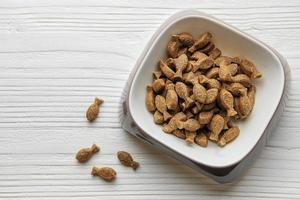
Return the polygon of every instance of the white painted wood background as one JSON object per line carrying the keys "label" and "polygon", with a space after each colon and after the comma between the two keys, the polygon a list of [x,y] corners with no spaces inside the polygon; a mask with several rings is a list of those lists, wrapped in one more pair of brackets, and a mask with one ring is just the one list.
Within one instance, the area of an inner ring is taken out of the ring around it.
{"label": "white painted wood background", "polygon": [[[98,199],[228,199],[300,199],[300,54],[300,0],[273,0],[255,1],[243,0],[217,1],[180,0],[152,1],[70,0],[2,0],[0,6],[0,199],[58,199],[63,200],[83,199],[87,200]],[[235,183],[220,185],[176,161],[145,145],[122,130],[118,121],[118,109],[121,92],[130,71],[143,48],[159,25],[174,12],[189,8],[195,8],[213,15],[260,39],[275,48],[287,58],[292,70],[292,79],[287,106],[275,131],[268,142],[267,146],[248,172]],[[118,173],[118,177],[114,183],[107,183],[97,178],[92,178],[89,173],[92,165],[106,165],[114,167]],[[79,148],[87,146],[95,142],[101,146],[101,152],[86,164],[80,165],[74,160],[74,154]],[[86,123],[85,110],[96,95],[105,98],[100,118],[93,124]],[[119,150],[126,150],[132,153],[141,164],[141,168],[136,172],[121,166],[114,155]]]}

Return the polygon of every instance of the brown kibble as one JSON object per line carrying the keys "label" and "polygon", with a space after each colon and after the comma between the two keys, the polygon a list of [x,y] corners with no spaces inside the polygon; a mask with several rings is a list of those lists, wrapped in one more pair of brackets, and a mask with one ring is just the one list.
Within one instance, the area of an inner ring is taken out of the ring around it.
{"label": "brown kibble", "polygon": [[155,105],[158,111],[162,113],[166,111],[167,110],[166,101],[165,103],[165,98],[163,96],[159,95],[158,94],[155,98]]}
{"label": "brown kibble", "polygon": [[230,65],[227,65],[224,60],[223,62],[221,62],[219,70],[219,76],[220,80],[225,81],[229,81],[233,80],[230,78],[232,77],[231,72]]}
{"label": "brown kibble", "polygon": [[183,130],[177,129],[173,131],[173,134],[177,137],[182,139],[186,139],[185,131]]}
{"label": "brown kibble", "polygon": [[238,105],[238,109],[240,112],[242,120],[243,119],[247,117],[250,113],[252,109],[252,106],[249,98],[247,94],[247,90],[245,89],[241,89],[240,91],[241,95],[239,99],[238,100],[237,107]]}
{"label": "brown kibble", "polygon": [[230,76],[232,76],[236,75],[239,69],[238,65],[234,63],[227,65],[229,72],[230,72]]}
{"label": "brown kibble", "polygon": [[178,37],[179,37],[179,40],[182,46],[186,47],[190,47],[194,44],[194,40],[192,35],[188,33],[184,32],[185,33],[180,33]]}
{"label": "brown kibble", "polygon": [[224,126],[225,120],[224,122],[224,118],[221,115],[217,114],[215,115],[214,115],[208,127],[211,132],[209,138],[210,140],[214,141],[218,141],[219,134],[220,134]]}
{"label": "brown kibble", "polygon": [[178,96],[185,101],[185,108],[189,108],[194,102],[189,96],[189,94],[188,87],[182,82],[177,82],[175,85],[175,90]]}
{"label": "brown kibble", "polygon": [[179,112],[173,116],[170,120],[169,123],[162,127],[164,128],[162,130],[167,133],[171,133],[175,130],[177,129],[177,121],[184,121],[188,118],[187,117],[183,112]]}
{"label": "brown kibble", "polygon": [[115,170],[112,168],[108,167],[96,168],[98,167],[93,167],[91,173],[94,176],[98,176],[106,181],[111,181],[115,178],[117,174]]}
{"label": "brown kibble", "polygon": [[[209,89],[215,88],[219,90],[221,88],[221,84],[217,79],[213,79],[207,78],[203,75],[198,77],[200,78],[198,79],[202,79],[200,81],[201,84],[203,84]],[[203,78],[204,77],[206,78]]]}
{"label": "brown kibble", "polygon": [[167,111],[166,101],[164,97],[160,95],[157,95],[155,98],[155,105],[158,111],[162,113],[164,118],[164,121],[167,121],[172,117]]}
{"label": "brown kibble", "polygon": [[89,106],[89,107],[86,112],[86,117],[89,122],[90,122],[94,121],[97,117],[99,113],[99,109],[101,104],[104,102],[103,100],[96,97],[93,104]]}
{"label": "brown kibble", "polygon": [[135,161],[134,160],[131,155],[131,154],[125,151],[118,151],[117,154],[117,156],[122,165],[126,166],[131,167],[135,170],[139,167],[139,163]]}
{"label": "brown kibble", "polygon": [[147,89],[146,93],[146,97],[145,101],[146,107],[149,112],[154,112],[156,109],[155,105],[155,101],[154,90],[153,92],[152,86],[149,85],[145,88]]}
{"label": "brown kibble", "polygon": [[262,73],[259,72],[254,64],[250,61],[246,59],[243,59],[241,62],[240,66],[242,71],[247,75],[253,79],[254,79],[262,77]]}
{"label": "brown kibble", "polygon": [[166,102],[167,108],[170,110],[176,110],[178,106],[178,96],[175,90],[174,85],[175,84],[170,84],[168,85],[167,85]]}
{"label": "brown kibble", "polygon": [[179,48],[180,45],[178,36],[177,35],[173,35],[167,46],[167,51],[170,57],[175,58],[178,56],[178,52]]}
{"label": "brown kibble", "polygon": [[195,132],[193,132],[185,130],[186,139],[184,140],[189,144],[193,144],[196,136],[198,134]]}
{"label": "brown kibble", "polygon": [[211,42],[210,42],[203,48],[199,49],[200,52],[207,54],[215,48],[215,45]]}
{"label": "brown kibble", "polygon": [[179,58],[173,59],[174,66],[175,64],[176,71],[173,78],[175,81],[180,80],[182,80],[182,74],[185,69],[186,69],[188,62],[188,56],[187,58],[186,54],[183,54],[178,57]]}
{"label": "brown kibble", "polygon": [[209,57],[213,59],[214,60],[218,58],[220,55],[221,57],[221,50],[217,48],[213,49],[212,51],[208,52]]}
{"label": "brown kibble", "polygon": [[219,90],[221,87],[221,83],[216,79],[208,79],[205,83],[209,89],[215,88]]}
{"label": "brown kibble", "polygon": [[210,104],[214,102],[215,101],[216,101],[218,94],[218,89],[214,88],[207,90],[207,94],[205,102],[205,104]]}
{"label": "brown kibble", "polygon": [[189,96],[190,91],[190,87],[189,89],[188,86],[182,82],[176,82],[175,86],[175,90],[180,98],[184,100],[185,98]]}
{"label": "brown kibble", "polygon": [[199,84],[198,77],[196,77],[191,81],[193,84],[193,94],[194,100],[195,100],[200,103],[205,103],[207,94],[206,90],[203,86]]}
{"label": "brown kibble", "polygon": [[212,34],[208,32],[206,32],[202,34],[199,39],[195,41],[195,43],[187,50],[191,53],[195,52],[197,50],[206,46],[210,41],[212,37]]}
{"label": "brown kibble", "polygon": [[89,148],[83,148],[78,151],[76,155],[76,159],[81,163],[88,161],[92,156],[92,155],[96,153],[100,150],[98,146],[94,144]]}
{"label": "brown kibble", "polygon": [[216,58],[214,62],[216,66],[220,66],[223,61],[224,65],[228,65],[232,62],[232,58],[227,56],[221,56],[217,58],[217,60]]}
{"label": "brown kibble", "polygon": [[184,73],[183,76],[183,81],[187,84],[192,84],[191,79],[192,81],[195,77],[195,73],[191,71],[187,73]]}
{"label": "brown kibble", "polygon": [[230,83],[232,84],[227,85],[229,84],[223,84],[224,88],[232,93],[232,95],[237,96],[241,95],[240,94],[240,89],[246,89],[242,84],[238,83]]}
{"label": "brown kibble", "polygon": [[234,83],[235,82],[239,83],[245,86],[245,87],[249,87],[253,84],[251,84],[251,80],[247,75],[243,74],[238,74],[238,75],[231,77],[231,79]]}
{"label": "brown kibble", "polygon": [[209,124],[213,116],[215,111],[216,111],[216,109],[212,109],[214,110],[208,111],[200,112],[198,116],[198,120],[201,125],[205,124]]}
{"label": "brown kibble", "polygon": [[164,61],[160,60],[160,64],[159,62],[160,68],[162,72],[168,79],[173,80],[173,78],[175,74],[175,73]]}
{"label": "brown kibble", "polygon": [[214,62],[211,58],[206,55],[205,54],[198,51],[196,52],[192,55],[193,60],[194,59],[198,59],[197,60],[196,62],[191,62],[192,67],[193,67],[192,71],[195,72],[200,69],[203,70],[205,70],[211,68],[213,66]]}
{"label": "brown kibble", "polygon": [[207,147],[208,145],[208,140],[207,136],[203,133],[198,134],[195,138],[195,143],[201,146],[202,147]]}
{"label": "brown kibble", "polygon": [[164,118],[162,113],[161,113],[157,110],[156,110],[153,116],[154,120],[155,123],[158,124],[162,124],[164,122]]}
{"label": "brown kibble", "polygon": [[156,79],[158,80],[154,80],[152,84],[152,86],[153,90],[157,93],[160,93],[165,87],[165,81],[162,79]]}
{"label": "brown kibble", "polygon": [[206,77],[210,79],[217,78],[219,77],[219,67],[215,67],[211,68],[206,74]]}
{"label": "brown kibble", "polygon": [[241,130],[237,127],[233,127],[224,132],[224,134],[223,134],[218,142],[218,145],[221,147],[223,147],[228,143],[232,141],[239,135],[240,131]]}
{"label": "brown kibble", "polygon": [[183,122],[184,121],[179,121],[179,120],[175,123],[177,123],[177,127],[180,129],[185,129],[185,130],[193,132],[198,130],[200,128],[200,124],[199,124],[198,120],[194,119],[188,119],[187,121]]}
{"label": "brown kibble", "polygon": [[238,113],[234,110],[233,106],[234,108],[234,99],[231,93],[229,92],[225,89],[221,89],[219,95],[219,99],[221,106],[227,110],[227,116],[231,117],[236,115]]}

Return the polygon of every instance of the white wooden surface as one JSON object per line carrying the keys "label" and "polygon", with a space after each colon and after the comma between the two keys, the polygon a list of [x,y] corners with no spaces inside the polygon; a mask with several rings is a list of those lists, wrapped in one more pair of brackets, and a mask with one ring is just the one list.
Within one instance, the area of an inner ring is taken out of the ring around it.
{"label": "white wooden surface", "polygon": [[[152,1],[70,0],[45,0],[41,1],[3,0],[0,6],[0,199],[146,199],[300,199],[300,57],[300,0],[267,0],[254,2],[247,0],[213,1],[183,0]],[[130,71],[144,46],[158,26],[169,16],[176,11],[187,8],[195,8],[213,15],[260,39],[275,48],[287,58],[292,70],[292,80],[287,105],[276,130],[268,142],[267,146],[248,172],[235,183],[220,185],[176,161],[145,145],[122,130],[118,122],[118,109],[121,92]],[[97,178],[92,178],[89,173],[92,165],[104,165],[113,166],[118,172],[118,179],[112,183],[107,183]],[[87,146],[95,142],[101,146],[101,152],[86,164],[80,165],[74,160],[74,153],[81,147]],[[105,98],[100,118],[93,124],[86,123],[84,114],[87,107],[96,95]],[[119,165],[115,155],[117,150],[126,150],[133,153],[142,166],[137,172]]]}

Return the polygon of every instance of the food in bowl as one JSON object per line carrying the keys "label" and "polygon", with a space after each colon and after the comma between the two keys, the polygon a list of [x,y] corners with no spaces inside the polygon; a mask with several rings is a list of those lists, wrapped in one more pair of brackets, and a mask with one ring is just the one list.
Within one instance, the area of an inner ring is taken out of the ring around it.
{"label": "food in bowl", "polygon": [[183,32],[172,36],[167,46],[168,59],[164,60],[160,60],[158,69],[153,74],[153,81],[151,85],[147,85],[145,102],[147,110],[153,113],[154,122],[161,125],[164,132],[185,140],[190,144],[195,143],[203,147],[207,147],[209,140],[218,144],[218,146],[223,147],[227,144],[235,139],[240,133],[238,126],[234,125],[234,121],[239,120],[245,120],[251,113],[254,106],[256,90],[253,80],[262,77],[262,73],[259,72],[254,63],[246,58],[223,56],[221,50],[216,47],[212,40],[212,34],[208,32],[203,33],[197,40],[188,32]]}

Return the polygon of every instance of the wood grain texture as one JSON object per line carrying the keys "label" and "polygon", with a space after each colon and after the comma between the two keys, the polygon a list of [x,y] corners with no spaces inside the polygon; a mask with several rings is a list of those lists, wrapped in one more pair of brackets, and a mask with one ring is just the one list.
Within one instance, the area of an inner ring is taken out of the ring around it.
{"label": "wood grain texture", "polygon": [[[2,0],[0,7],[0,159],[0,199],[82,199],[87,200],[102,199],[264,199],[300,199],[300,64],[300,37],[300,4],[299,0],[252,1],[240,0],[220,1],[172,0],[160,1],[132,1],[62,0],[58,1],[48,0],[40,1]],[[132,68],[143,48],[153,33],[164,20],[176,11],[191,8],[201,10],[221,19],[260,39],[275,48],[287,58],[292,70],[292,79],[286,107],[277,128],[269,139],[267,146],[248,172],[234,183],[222,185],[218,184],[167,156],[142,143],[122,130],[118,121],[119,103],[122,90]],[[118,171],[118,178],[113,183],[107,183],[89,174],[92,165],[112,166]],[[79,148],[87,146],[95,142],[101,146],[101,151],[87,163],[80,166],[74,159],[74,154]],[[105,99],[99,118],[92,125],[86,122],[84,112],[95,96],[99,96]],[[141,168],[135,172],[118,164],[115,154],[120,149],[130,151],[141,164]]]}

